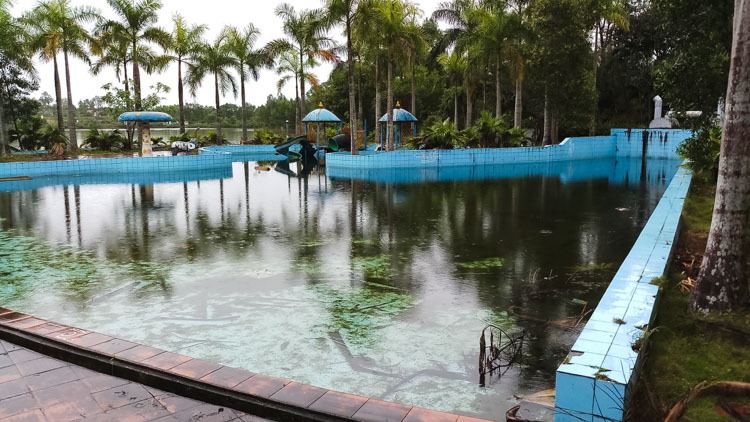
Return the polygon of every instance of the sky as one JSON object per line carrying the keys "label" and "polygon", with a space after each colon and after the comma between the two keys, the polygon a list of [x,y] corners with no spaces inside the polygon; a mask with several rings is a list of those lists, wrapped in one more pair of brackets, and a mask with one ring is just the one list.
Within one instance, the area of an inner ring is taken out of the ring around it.
{"label": "sky", "polygon": [[[281,19],[274,14],[275,6],[283,1],[270,0],[162,0],[163,6],[160,12],[158,25],[169,32],[173,28],[172,18],[175,13],[179,13],[191,24],[203,24],[207,25],[206,39],[213,40],[224,25],[232,25],[241,28],[252,22],[260,30],[261,34],[257,46],[264,46],[268,41],[284,37]],[[70,59],[72,95],[75,104],[82,99],[94,97],[103,93],[101,87],[107,83],[117,83],[114,70],[110,68],[95,76],[90,73],[88,65],[78,59]],[[264,104],[268,95],[276,95],[278,77],[273,70],[263,70],[258,81],[246,80],[247,102],[256,105]],[[141,80],[146,93],[151,91],[147,88],[160,82],[170,87],[170,92],[164,95],[163,104],[177,104],[177,66],[173,64],[159,74],[147,75],[142,71]],[[45,91],[54,97],[53,65],[49,63],[42,63],[35,57],[36,68],[39,74],[40,88],[33,96],[37,97]],[[214,89],[211,79],[207,78],[193,98],[186,89],[186,102],[214,105]],[[105,0],[70,0],[73,6],[87,5],[96,8],[106,18],[115,19],[114,14]],[[12,11],[15,17],[39,4],[37,0],[15,0]],[[442,0],[411,0],[421,8],[424,16],[429,16]],[[286,0],[297,9],[314,8],[323,6],[323,0]],[[314,70],[321,82],[327,80],[333,66],[325,63]],[[291,99],[294,95],[294,84],[293,81],[280,92]],[[224,103],[241,103],[229,93],[220,100]],[[342,28],[335,28],[331,34],[343,41]],[[61,70],[63,97],[65,97],[64,75]]]}

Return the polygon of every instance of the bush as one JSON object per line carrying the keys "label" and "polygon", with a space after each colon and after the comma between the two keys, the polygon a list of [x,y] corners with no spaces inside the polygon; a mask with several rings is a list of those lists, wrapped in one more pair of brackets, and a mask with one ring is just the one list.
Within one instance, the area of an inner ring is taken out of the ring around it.
{"label": "bush", "polygon": [[464,130],[467,142],[467,146],[484,148],[493,147],[499,147],[503,142],[503,138],[507,131],[507,126],[505,122],[502,118],[496,118],[486,111],[482,111],[479,118],[475,121],[471,127]]}
{"label": "bush", "polygon": [[684,159],[689,160],[689,166],[694,172],[705,175],[709,175],[716,178],[718,174],[718,169],[722,131],[721,127],[713,127],[695,132],[693,136],[687,139],[680,144],[677,149],[677,153]]}
{"label": "bush", "polygon": [[174,135],[170,135],[169,138],[169,142],[170,144],[174,142],[180,141],[181,142],[189,142],[192,138],[191,136],[186,133],[182,133],[184,134]]}
{"label": "bush", "polygon": [[266,129],[258,129],[254,131],[253,143],[260,144],[276,144],[284,141],[284,138],[281,136],[276,134],[270,130]]}
{"label": "bush", "polygon": [[104,151],[110,151],[114,148],[117,149],[121,149],[126,141],[124,137],[120,135],[118,128],[111,132],[107,133],[100,131],[96,128],[92,128],[86,137],[82,146],[87,146]]}
{"label": "bush", "polygon": [[521,127],[515,127],[507,130],[507,136],[505,142],[509,147],[518,147],[528,145],[530,139],[528,136],[527,130]]}
{"label": "bush", "polygon": [[212,144],[216,144],[217,142],[218,137],[216,131],[209,131],[206,135],[198,139],[202,143]]}
{"label": "bush", "polygon": [[48,124],[41,118],[41,117],[37,117],[30,120],[20,120],[18,123],[18,129],[12,129],[8,131],[9,136],[11,141],[17,141],[21,150],[30,151],[44,148],[48,150],[56,143],[66,143],[66,139],[59,131]]}
{"label": "bush", "polygon": [[450,119],[445,119],[444,121],[435,123],[424,131],[424,135],[420,137],[408,138],[404,140],[404,144],[411,149],[452,149],[455,147],[461,147],[465,146],[466,140],[465,135],[461,132],[457,130],[454,123],[450,122]]}

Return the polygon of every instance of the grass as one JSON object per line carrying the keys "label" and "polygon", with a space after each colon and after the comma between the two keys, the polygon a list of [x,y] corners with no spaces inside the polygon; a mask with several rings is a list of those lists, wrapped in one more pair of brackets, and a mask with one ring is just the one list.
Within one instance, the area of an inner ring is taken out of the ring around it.
{"label": "grass", "polygon": [[[657,319],[648,340],[646,359],[642,377],[631,405],[631,421],[662,421],[672,406],[682,399],[692,387],[703,381],[750,381],[750,311],[708,317],[699,317],[687,311],[690,293],[681,290],[679,284],[685,277],[679,256],[702,255],[710,225],[715,189],[709,181],[696,178],[685,203],[683,214],[683,225],[670,273],[658,281],[662,289],[662,293],[657,312]],[[693,401],[681,421],[690,422],[712,422],[737,421],[731,417],[717,412],[717,396],[708,396]],[[728,402],[739,402],[750,406],[750,398],[728,398]],[[695,277],[698,270],[697,265],[691,276]]]}

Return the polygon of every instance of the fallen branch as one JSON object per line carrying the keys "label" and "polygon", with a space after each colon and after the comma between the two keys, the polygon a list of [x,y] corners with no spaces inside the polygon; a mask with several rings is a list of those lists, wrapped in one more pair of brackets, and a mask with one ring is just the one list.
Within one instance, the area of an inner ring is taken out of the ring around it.
{"label": "fallen branch", "polygon": [[699,397],[709,395],[736,396],[750,396],[750,383],[745,382],[727,381],[711,382],[707,381],[703,381],[691,389],[688,393],[686,397],[679,402],[671,409],[664,422],[676,422],[680,419],[687,409],[690,402]]}

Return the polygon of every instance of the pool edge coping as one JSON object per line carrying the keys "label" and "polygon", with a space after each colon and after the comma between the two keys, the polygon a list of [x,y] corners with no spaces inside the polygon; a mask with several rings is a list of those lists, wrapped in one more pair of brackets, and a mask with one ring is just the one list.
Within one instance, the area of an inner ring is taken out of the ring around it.
{"label": "pool edge coping", "polygon": [[[555,422],[594,420],[621,421],[625,419],[625,414],[645,358],[648,342],[644,341],[637,353],[631,347],[638,333],[643,339],[648,329],[654,322],[663,288],[650,282],[667,274],[673,251],[678,239],[684,202],[692,182],[692,172],[684,166],[684,161],[673,177],[608,287],[599,303],[565,359],[556,369],[556,381]],[[609,369],[609,365],[619,363],[625,367]]]}
{"label": "pool edge coping", "polygon": [[[102,373],[136,382],[182,396],[239,410],[254,415],[281,421],[373,421],[388,419],[388,410],[404,415],[399,420],[405,422],[436,419],[457,422],[489,422],[489,420],[449,413],[336,391],[257,373],[179,354],[95,332],[51,321],[0,307],[0,339],[11,342],[43,354]],[[234,374],[240,381],[221,384],[203,379],[221,370]],[[144,351],[140,358],[126,356],[139,348]],[[190,374],[189,364],[205,369]],[[109,353],[101,351],[119,343],[125,349],[116,347]],[[367,411],[359,414],[367,404]]]}

